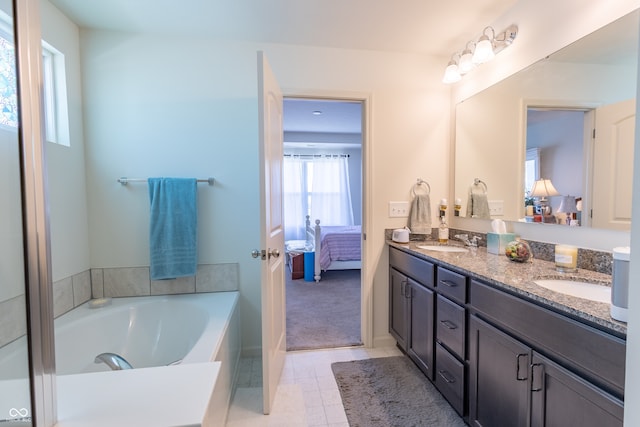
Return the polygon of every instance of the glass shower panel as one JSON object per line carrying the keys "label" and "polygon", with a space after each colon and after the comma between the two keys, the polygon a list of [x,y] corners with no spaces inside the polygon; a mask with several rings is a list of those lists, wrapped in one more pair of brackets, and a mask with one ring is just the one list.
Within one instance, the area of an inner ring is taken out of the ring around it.
{"label": "glass shower panel", "polygon": [[0,425],[32,426],[32,416],[30,396],[30,377],[27,338],[26,302],[25,289],[26,284],[23,254],[23,233],[20,170],[20,158],[17,125],[17,108],[15,54],[13,38],[11,5],[3,1],[0,5],[0,209]]}

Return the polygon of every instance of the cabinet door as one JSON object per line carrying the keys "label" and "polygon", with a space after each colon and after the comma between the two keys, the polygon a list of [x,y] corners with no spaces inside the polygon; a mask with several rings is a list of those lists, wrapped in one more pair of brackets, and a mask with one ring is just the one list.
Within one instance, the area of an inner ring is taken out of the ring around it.
{"label": "cabinet door", "polygon": [[409,278],[407,291],[410,297],[410,318],[409,331],[408,354],[429,379],[433,380],[434,342],[434,292]]}
{"label": "cabinet door", "polygon": [[390,267],[389,294],[389,331],[396,340],[399,347],[406,351],[408,340],[408,324],[409,320],[408,305],[408,299],[406,295],[408,284],[407,282],[408,278],[403,274]]}
{"label": "cabinet door", "polygon": [[528,419],[529,395],[529,368],[531,357],[531,349],[475,316],[471,316],[469,324],[469,358],[470,368],[469,391],[469,421],[472,426],[492,427],[497,426],[526,426]]}
{"label": "cabinet door", "polygon": [[587,427],[611,427],[623,425],[623,403],[617,399],[571,372],[563,368],[554,362],[534,352],[531,370],[532,410],[532,427],[574,426]]}

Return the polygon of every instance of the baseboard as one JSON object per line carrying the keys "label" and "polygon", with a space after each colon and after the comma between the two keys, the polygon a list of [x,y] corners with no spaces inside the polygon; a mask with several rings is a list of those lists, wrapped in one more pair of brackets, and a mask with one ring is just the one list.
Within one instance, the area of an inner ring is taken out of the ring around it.
{"label": "baseboard", "polygon": [[259,347],[243,347],[241,351],[241,358],[261,357],[262,355],[262,348],[258,346]]}
{"label": "baseboard", "polygon": [[387,335],[379,337],[374,337],[373,343],[373,347],[375,348],[386,347],[391,347],[396,345],[396,341],[391,335],[387,334]]}

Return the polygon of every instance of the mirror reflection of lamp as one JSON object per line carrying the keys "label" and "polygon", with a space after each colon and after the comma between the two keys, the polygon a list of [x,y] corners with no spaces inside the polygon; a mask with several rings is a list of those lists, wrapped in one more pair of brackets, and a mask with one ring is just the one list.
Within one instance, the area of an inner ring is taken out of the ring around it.
{"label": "mirror reflection of lamp", "polygon": [[559,207],[557,210],[558,213],[566,213],[566,221],[565,219],[567,225],[577,225],[577,221],[572,224],[572,222],[576,220],[576,215],[578,211],[577,207],[576,198],[570,195],[568,196],[563,196]]}
{"label": "mirror reflection of lamp", "polygon": [[547,198],[553,196],[559,196],[560,194],[553,185],[550,179],[540,179],[535,181],[530,192],[530,196],[538,198],[539,202],[540,210],[540,214],[545,215],[551,215],[551,208]]}

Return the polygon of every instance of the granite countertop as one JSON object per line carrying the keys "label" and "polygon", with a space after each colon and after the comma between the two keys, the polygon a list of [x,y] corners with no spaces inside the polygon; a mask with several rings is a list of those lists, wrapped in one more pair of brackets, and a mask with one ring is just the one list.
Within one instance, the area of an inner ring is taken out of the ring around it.
{"label": "granite countertop", "polygon": [[427,260],[435,261],[441,265],[463,271],[467,275],[546,307],[610,332],[621,337],[626,337],[627,324],[613,319],[610,315],[610,304],[583,299],[552,291],[535,284],[532,280],[549,279],[573,279],[611,287],[611,275],[580,269],[573,273],[561,273],[555,270],[555,263],[535,259],[531,262],[521,263],[511,261],[505,256],[488,253],[485,247],[471,248],[465,253],[431,251],[417,248],[418,244],[439,244],[431,242],[411,242],[405,245],[388,240],[389,245],[409,252]]}

